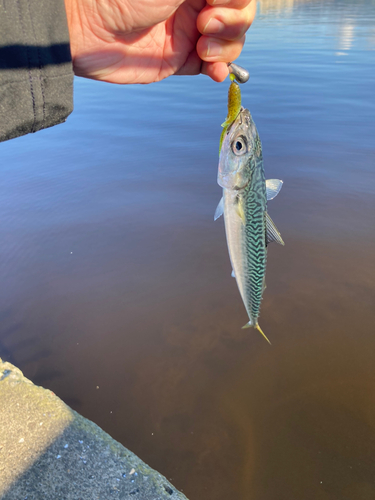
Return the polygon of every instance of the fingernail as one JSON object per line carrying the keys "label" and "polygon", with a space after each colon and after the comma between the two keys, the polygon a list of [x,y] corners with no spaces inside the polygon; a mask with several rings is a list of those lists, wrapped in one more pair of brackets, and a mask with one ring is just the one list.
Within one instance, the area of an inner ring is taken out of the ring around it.
{"label": "fingernail", "polygon": [[223,23],[217,19],[213,18],[211,18],[208,22],[204,28],[204,33],[210,33],[214,34],[219,33],[223,30],[224,26],[224,23]]}
{"label": "fingernail", "polygon": [[222,52],[222,46],[221,44],[216,42],[211,41],[208,43],[207,56],[208,57],[214,57],[219,56]]}

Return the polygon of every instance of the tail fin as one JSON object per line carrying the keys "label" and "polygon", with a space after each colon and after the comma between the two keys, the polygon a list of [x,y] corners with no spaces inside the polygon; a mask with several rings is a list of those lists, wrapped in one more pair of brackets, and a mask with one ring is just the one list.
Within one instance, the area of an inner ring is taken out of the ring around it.
{"label": "tail fin", "polygon": [[249,322],[242,327],[242,329],[245,329],[253,327],[260,332],[267,342],[271,345],[272,345],[271,343],[264,333],[257,322],[255,326],[250,320]]}
{"label": "tail fin", "polygon": [[260,327],[258,323],[257,323],[255,327],[262,335],[269,344],[272,345],[271,343],[264,333]]}

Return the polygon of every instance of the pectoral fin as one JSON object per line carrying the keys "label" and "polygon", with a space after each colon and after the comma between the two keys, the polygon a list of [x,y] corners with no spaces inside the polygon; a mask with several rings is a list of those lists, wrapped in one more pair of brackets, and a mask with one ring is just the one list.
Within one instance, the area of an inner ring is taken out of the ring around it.
{"label": "pectoral fin", "polygon": [[284,246],[285,245],[280,234],[280,233],[274,223],[270,217],[267,212],[265,213],[266,217],[266,244],[268,245],[269,243],[274,241]]}
{"label": "pectoral fin", "polygon": [[222,197],[216,209],[214,216],[214,221],[216,221],[219,217],[223,215],[224,209],[224,204],[223,197]]}
{"label": "pectoral fin", "polygon": [[277,196],[281,189],[283,184],[283,181],[276,179],[270,179],[266,180],[266,190],[267,200],[271,200]]}

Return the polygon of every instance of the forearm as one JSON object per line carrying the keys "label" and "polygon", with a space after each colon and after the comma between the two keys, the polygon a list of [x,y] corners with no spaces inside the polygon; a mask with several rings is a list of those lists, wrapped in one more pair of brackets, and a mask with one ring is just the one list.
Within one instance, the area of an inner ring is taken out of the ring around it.
{"label": "forearm", "polygon": [[69,45],[69,36],[64,4],[64,0],[9,0],[0,3],[0,142],[9,139],[55,125],[64,121],[73,109],[73,75]]}

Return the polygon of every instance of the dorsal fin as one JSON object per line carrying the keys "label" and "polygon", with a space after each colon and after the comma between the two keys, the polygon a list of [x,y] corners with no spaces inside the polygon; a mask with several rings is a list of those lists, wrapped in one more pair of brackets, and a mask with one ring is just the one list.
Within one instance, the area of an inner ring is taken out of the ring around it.
{"label": "dorsal fin", "polygon": [[285,244],[282,239],[281,235],[276,226],[266,211],[266,244],[268,245],[269,243],[274,241],[284,246]]}

